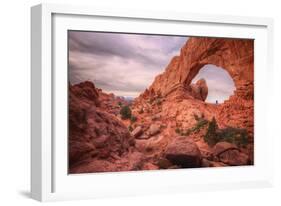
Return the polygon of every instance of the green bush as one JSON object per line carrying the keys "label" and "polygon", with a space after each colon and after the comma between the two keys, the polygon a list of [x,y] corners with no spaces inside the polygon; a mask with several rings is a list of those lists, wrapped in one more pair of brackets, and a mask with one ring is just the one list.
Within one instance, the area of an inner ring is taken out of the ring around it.
{"label": "green bush", "polygon": [[126,105],[127,106],[123,106],[120,111],[121,117],[123,119],[130,119],[132,114],[131,111],[130,107]]}
{"label": "green bush", "polygon": [[122,102],[118,102],[119,107],[122,107]]}
{"label": "green bush", "polygon": [[229,142],[235,144],[239,147],[248,144],[248,137],[247,130],[245,129],[229,127],[222,129],[218,129],[218,126],[216,121],[214,117],[210,123],[209,123],[207,131],[204,137],[204,141],[211,146],[213,146],[218,142],[224,141]]}
{"label": "green bush", "polygon": [[226,141],[237,145],[238,146],[243,146],[247,144],[248,142],[248,137],[246,129],[235,128],[231,127],[227,127],[227,128],[219,130],[217,133],[218,137],[219,137],[220,141]]}
{"label": "green bush", "polygon": [[195,132],[193,133],[198,133],[201,129],[203,127],[209,123],[209,121],[203,118],[200,118],[196,115],[194,115],[194,117],[197,122],[195,126],[186,130],[183,130],[177,127],[175,130],[176,133],[181,135],[184,136],[188,136],[192,133]]}
{"label": "green bush", "polygon": [[198,121],[200,120],[199,116],[197,114],[193,114],[195,120]]}
{"label": "green bush", "polygon": [[201,119],[198,119],[197,123],[191,130],[191,132],[197,132],[203,127],[207,124],[208,124],[208,120],[200,118]]}
{"label": "green bush", "polygon": [[211,121],[212,122],[209,122],[208,126],[207,131],[204,137],[204,141],[207,142],[208,145],[212,146],[216,144],[219,140],[217,133],[218,126],[215,118],[213,117]]}
{"label": "green bush", "polygon": [[137,121],[137,117],[136,117],[132,115],[131,114],[131,118],[130,119],[132,123],[136,122]]}
{"label": "green bush", "polygon": [[181,134],[181,130],[178,128],[176,128],[175,131],[177,134]]}

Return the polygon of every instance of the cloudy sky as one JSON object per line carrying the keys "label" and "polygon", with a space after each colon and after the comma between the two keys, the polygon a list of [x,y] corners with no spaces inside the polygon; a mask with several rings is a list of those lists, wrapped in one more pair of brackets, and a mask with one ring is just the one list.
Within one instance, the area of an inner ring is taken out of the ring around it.
{"label": "cloudy sky", "polygon": [[[87,80],[93,81],[97,87],[109,93],[111,92],[119,96],[123,96],[136,97],[148,87],[151,85],[156,75],[163,72],[165,68],[173,56],[179,55],[180,49],[188,39],[188,37],[172,36],[139,35],[133,34],[126,34],[91,32],[69,31],[69,81],[74,84]],[[208,87],[210,87],[209,83],[216,85],[218,79],[216,70],[210,73],[200,70],[200,75],[209,75],[213,80],[207,81]],[[224,78],[219,79],[225,81],[224,88],[228,88],[227,84],[229,81]],[[217,91],[214,94],[224,95],[225,91]]]}
{"label": "cloudy sky", "polygon": [[130,34],[103,33],[89,32],[83,32],[71,31],[69,34],[69,74],[70,82],[74,84],[82,81],[89,80],[93,81],[97,87],[120,96],[137,96],[147,88],[153,81],[155,76],[163,71],[173,56],[178,55],[181,47],[187,41],[187,37],[165,36],[140,35]]}

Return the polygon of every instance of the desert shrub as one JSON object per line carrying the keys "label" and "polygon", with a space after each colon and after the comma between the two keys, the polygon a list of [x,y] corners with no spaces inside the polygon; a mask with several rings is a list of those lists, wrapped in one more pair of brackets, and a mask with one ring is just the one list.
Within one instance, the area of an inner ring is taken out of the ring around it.
{"label": "desert shrub", "polygon": [[131,114],[132,115],[130,107],[126,105],[127,106],[123,106],[120,111],[121,117],[123,119],[127,119],[131,118]]}
{"label": "desert shrub", "polygon": [[200,118],[196,115],[194,115],[194,116],[197,121],[196,125],[193,127],[186,130],[183,130],[178,127],[175,130],[176,133],[181,135],[184,136],[188,136],[192,133],[198,133],[201,129],[203,127],[209,123],[209,121],[203,118]]}
{"label": "desert shrub", "polygon": [[178,128],[176,128],[175,131],[177,134],[181,134],[181,130]]}
{"label": "desert shrub", "polygon": [[209,145],[212,146],[216,144],[219,140],[217,133],[218,126],[215,118],[213,117],[211,121],[209,122],[208,126],[207,131],[204,137],[204,141]]}
{"label": "desert shrub", "polygon": [[190,133],[190,131],[188,130],[185,131],[179,128],[176,128],[175,131],[176,133],[182,136],[188,136]]}
{"label": "desert shrub", "polygon": [[160,101],[162,100],[158,99],[157,98],[156,103],[159,107],[160,106],[162,102]]}
{"label": "desert shrub", "polygon": [[136,122],[137,121],[137,117],[132,115],[131,114],[131,118],[130,119],[132,123]]}
{"label": "desert shrub", "polygon": [[231,127],[226,127],[228,128],[221,129],[217,132],[218,138],[219,136],[220,141],[226,141],[237,145],[238,146],[243,146],[247,144],[248,142],[248,135],[246,129],[235,128]]}
{"label": "desert shrub", "polygon": [[197,124],[192,128],[192,132],[197,132],[203,127],[207,124],[208,124],[208,120],[201,118],[197,121]]}
{"label": "desert shrub", "polygon": [[133,131],[133,127],[130,125],[129,124],[128,129],[131,133]]}
{"label": "desert shrub", "polygon": [[210,123],[209,123],[207,131],[204,137],[204,141],[211,146],[215,145],[218,142],[224,141],[229,142],[235,144],[239,147],[248,144],[248,137],[247,130],[245,129],[229,127],[222,129],[218,129],[218,127],[215,119],[214,117]]}
{"label": "desert shrub", "polygon": [[198,121],[199,121],[200,118],[199,117],[197,114],[193,114],[195,120]]}
{"label": "desert shrub", "polygon": [[197,122],[195,126],[189,129],[184,132],[183,133],[183,134],[188,136],[189,135],[194,132],[197,133],[201,130],[201,128],[208,124],[208,120],[204,119],[205,118],[200,118],[196,115],[194,115],[194,117]]}

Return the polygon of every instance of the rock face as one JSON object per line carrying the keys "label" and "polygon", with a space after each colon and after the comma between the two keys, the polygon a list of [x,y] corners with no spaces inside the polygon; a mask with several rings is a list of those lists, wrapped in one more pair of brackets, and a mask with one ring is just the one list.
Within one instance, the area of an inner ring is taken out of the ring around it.
{"label": "rock face", "polygon": [[[170,62],[163,73],[157,76],[151,86],[142,94],[137,99],[135,105],[141,107],[150,101],[161,98],[162,102],[157,112],[161,112],[161,121],[164,121],[166,125],[170,125],[172,129],[180,132],[185,131],[196,126],[197,122],[194,117],[203,117],[209,121],[214,117],[217,121],[219,128],[225,128],[229,127],[247,129],[249,146],[247,155],[253,160],[254,112],[254,40],[214,38],[195,38],[191,37],[182,48],[179,56],[174,57]],[[208,64],[213,64],[226,70],[232,78],[235,84],[236,89],[231,97],[223,103],[217,105],[204,102],[208,95],[208,87],[204,78],[193,84],[191,84],[193,78],[197,75],[201,68]],[[154,117],[155,108],[148,104],[148,112],[144,114]],[[146,123],[146,118],[143,118]]]}
{"label": "rock face", "polygon": [[191,140],[185,137],[176,137],[168,146],[165,152],[165,156],[168,160],[177,165],[179,165],[184,168],[193,168],[200,167],[201,165],[201,159],[202,159],[200,151],[196,144]]}
{"label": "rock face", "polygon": [[[99,94],[93,83],[89,81],[85,81],[85,82],[80,83],[72,86],[72,85],[69,86],[70,98],[74,98],[79,99],[82,103],[83,101],[83,107],[86,103],[88,105],[90,104],[95,106],[99,106],[100,104],[99,98]],[[74,106],[73,103],[72,106]]]}
{"label": "rock face", "polygon": [[[87,82],[72,86],[70,84],[69,93],[69,160],[70,170],[83,162],[95,159],[105,159],[114,156],[120,157],[123,155],[128,153],[130,146],[134,145],[134,140],[131,136],[126,126],[114,116],[104,111],[98,107],[100,104],[98,97],[98,93],[92,82]],[[106,170],[106,168],[100,168],[97,170]]]}
{"label": "rock face", "polygon": [[244,99],[253,99],[253,86],[254,74],[253,69],[254,51],[253,53],[254,45],[254,40],[244,40],[217,38],[207,38],[191,37],[183,47],[182,47],[180,55],[173,58],[163,74],[158,75],[152,85],[150,86],[149,91],[154,91],[155,93],[159,93],[163,96],[167,95],[177,87],[188,88],[192,80],[204,65],[211,64],[221,67],[227,70],[227,71],[234,80],[237,91],[236,95]]}

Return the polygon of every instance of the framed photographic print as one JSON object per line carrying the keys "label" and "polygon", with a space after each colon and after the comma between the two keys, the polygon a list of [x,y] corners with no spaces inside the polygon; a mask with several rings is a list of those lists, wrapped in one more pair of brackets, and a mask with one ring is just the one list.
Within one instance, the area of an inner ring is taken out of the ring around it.
{"label": "framed photographic print", "polygon": [[41,201],[88,198],[172,192],[198,191],[218,189],[272,186],[272,145],[273,137],[270,133],[267,118],[267,110],[270,106],[268,89],[272,75],[272,20],[265,18],[199,15],[180,13],[159,13],[140,11],[128,11],[47,4],[32,7],[32,89],[32,149],[31,154],[32,170],[31,192],[33,198]]}

